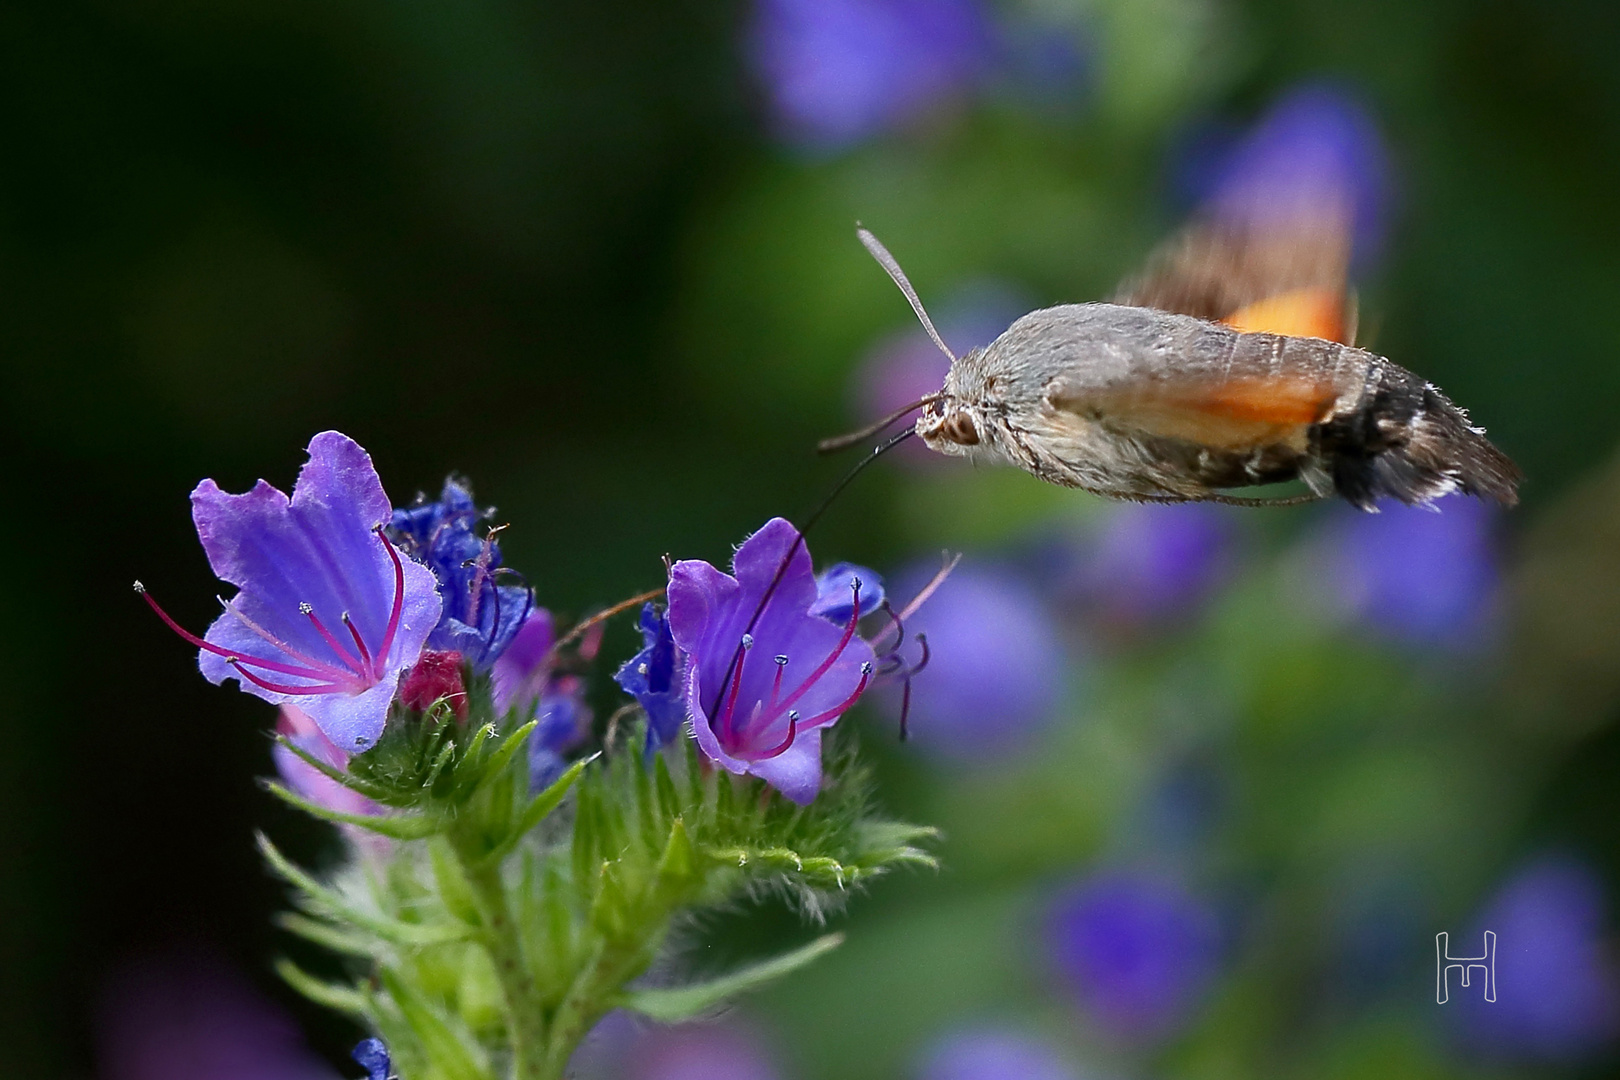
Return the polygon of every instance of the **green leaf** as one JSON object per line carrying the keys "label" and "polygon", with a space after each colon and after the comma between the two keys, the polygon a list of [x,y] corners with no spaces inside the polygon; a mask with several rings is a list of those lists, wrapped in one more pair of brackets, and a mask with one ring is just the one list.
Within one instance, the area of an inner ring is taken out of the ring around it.
{"label": "green leaf", "polygon": [[290,752],[328,778],[375,801],[382,801],[388,793],[379,786],[357,777],[346,771],[338,769],[313,755],[308,751],[294,742],[287,735],[276,735],[276,743]]}
{"label": "green leaf", "polygon": [[324,921],[293,912],[284,912],[276,916],[275,921],[282,928],[307,940],[320,945],[334,952],[371,959],[376,955],[375,940],[348,933],[341,928]]}
{"label": "green leaf", "polygon": [[344,921],[359,929],[391,943],[406,947],[418,947],[468,939],[473,932],[464,926],[437,926],[405,922],[360,908],[332,889],[318,882],[281,854],[263,833],[256,836],[260,851],[278,874],[295,887],[317,908],[336,920]]}
{"label": "green leaf", "polygon": [[327,808],[303,798],[276,781],[266,781],[266,787],[275,796],[310,815],[329,822],[354,826],[394,839],[403,840],[419,839],[438,831],[440,827],[436,821],[422,814],[370,815],[345,813]]}
{"label": "green leaf", "polygon": [[395,1002],[432,1063],[446,1080],[488,1080],[490,1073],[482,1059],[483,1053],[471,1036],[459,1030],[460,1024],[453,1024],[395,973],[385,968],[379,973],[384,987]]}
{"label": "green leaf", "polygon": [[498,862],[513,850],[522,839],[557,808],[586,768],[598,755],[594,755],[575,763],[561,776],[529,802],[515,826],[501,843],[495,846],[483,859],[484,864]]}
{"label": "green leaf", "polygon": [[658,867],[658,878],[666,889],[678,889],[697,877],[696,854],[682,819],[677,816],[672,825]]}
{"label": "green leaf", "polygon": [[699,1016],[715,1008],[731,997],[753,990],[809,964],[842,943],[844,936],[839,932],[822,937],[802,947],[772,959],[746,967],[711,981],[675,988],[630,990],[619,996],[615,1003],[663,1023],[679,1022]]}
{"label": "green leaf", "polygon": [[481,926],[481,920],[472,888],[455,856],[448,840],[442,837],[435,837],[428,845],[430,860],[439,895],[446,909],[454,916],[470,926]]}
{"label": "green leaf", "polygon": [[348,1015],[356,1019],[365,1020],[369,1018],[368,1001],[364,995],[351,988],[327,982],[308,974],[290,960],[282,958],[276,961],[274,967],[279,976],[296,991],[316,1004]]}

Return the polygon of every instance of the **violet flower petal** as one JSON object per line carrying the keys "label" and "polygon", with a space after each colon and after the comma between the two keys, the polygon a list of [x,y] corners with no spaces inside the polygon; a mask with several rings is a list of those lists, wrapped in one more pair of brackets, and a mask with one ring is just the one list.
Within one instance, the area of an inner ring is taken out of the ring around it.
{"label": "violet flower petal", "polygon": [[539,696],[543,690],[547,675],[546,662],[555,641],[554,623],[548,610],[535,606],[491,668],[493,700],[497,712],[503,713]]}
{"label": "violet flower petal", "polygon": [[[297,703],[335,744],[350,750],[370,747],[381,733],[400,673],[415,661],[440,615],[441,603],[432,572],[406,558],[399,568],[375,529],[389,521],[392,510],[367,453],[339,432],[324,432],[313,439],[291,498],[262,480],[244,495],[225,494],[212,480],[204,480],[192,494],[193,514],[201,541],[217,576],[241,589],[204,638],[231,653],[312,671],[308,677],[265,668],[249,668],[267,682],[288,687],[340,686],[331,692],[289,693],[261,686],[243,677],[225,657],[204,650],[198,655],[201,673],[215,684],[236,678],[242,689],[274,704]],[[342,620],[346,613],[373,655],[370,667],[356,663],[357,648]],[[386,654],[380,656],[395,605],[397,572],[403,576],[399,621]],[[339,653],[301,608],[305,604],[346,653]],[[281,645],[268,642],[247,620]]]}

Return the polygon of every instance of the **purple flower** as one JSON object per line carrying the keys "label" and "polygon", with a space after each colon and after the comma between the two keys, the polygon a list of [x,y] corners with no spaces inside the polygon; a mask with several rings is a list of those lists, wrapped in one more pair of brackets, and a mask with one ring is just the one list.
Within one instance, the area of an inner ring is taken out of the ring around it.
{"label": "purple flower", "polygon": [[105,1080],[338,1080],[332,1070],[306,1048],[293,1021],[230,969],[204,961],[151,961],[115,977],[103,999],[98,1035],[99,1075]]}
{"label": "purple flower", "polygon": [[646,748],[649,754],[675,739],[686,714],[682,683],[684,656],[677,647],[670,631],[666,614],[656,604],[648,603],[642,609],[639,625],[643,636],[643,648],[620,667],[613,677],[621,688],[636,699],[648,717]]}
{"label": "purple flower", "polygon": [[356,1045],[351,1052],[352,1059],[368,1072],[365,1080],[394,1080],[392,1071],[391,1058],[386,1046],[380,1038],[366,1038]]}
{"label": "purple flower", "polygon": [[547,786],[566,769],[566,754],[583,743],[591,733],[592,713],[584,699],[584,682],[575,676],[559,675],[553,668],[552,649],[556,640],[551,616],[544,608],[533,608],[506,648],[491,668],[492,692],[496,711],[530,710],[538,724],[528,743],[531,788],[537,790]]}
{"label": "purple flower", "polygon": [[492,529],[479,536],[476,527],[494,512],[476,507],[469,488],[449,477],[438,501],[428,502],[420,494],[412,507],[393,511],[390,526],[402,549],[429,567],[440,583],[444,606],[440,621],[427,642],[429,649],[460,652],[479,671],[488,670],[514,638],[534,603],[527,585],[498,583],[516,575],[501,565],[502,555]]}
{"label": "purple flower", "polygon": [[391,518],[391,506],[367,453],[348,437],[330,430],[313,438],[291,498],[261,479],[247,494],[229,495],[207,479],[192,492],[193,518],[215,575],[240,589],[202,639],[182,629],[147,595],[148,604],[180,635],[200,647],[199,667],[211,683],[235,678],[242,689],[274,704],[296,703],[336,745],[355,750],[370,747],[380,735],[402,671],[414,664],[443,607],[432,572],[411,560],[403,560],[380,530]]}
{"label": "purple flower", "polygon": [[1379,514],[1335,513],[1316,551],[1325,583],[1340,610],[1375,631],[1404,642],[1461,649],[1476,648],[1490,641],[1496,607],[1499,570],[1492,536],[1493,512],[1485,503],[1457,495],[1438,500],[1431,509],[1384,503]]}
{"label": "purple flower", "polygon": [[1131,1042],[1151,1040],[1170,1034],[1187,1020],[1217,973],[1220,925],[1212,907],[1172,882],[1141,874],[1105,873],[1090,878],[1063,896],[1052,910],[1047,936],[1058,972],[1075,992],[1086,1012],[1099,1027]]}
{"label": "purple flower", "polygon": [[1202,504],[1165,505],[1133,504],[1110,509],[1092,546],[1081,548],[1070,587],[1108,622],[1128,627],[1162,622],[1188,612],[1209,596],[1231,565],[1232,519],[1221,507]]}
{"label": "purple flower", "polygon": [[917,1073],[919,1080],[1072,1080],[1079,1080],[1079,1074],[1051,1044],[1042,1039],[1009,1028],[977,1026],[956,1030],[936,1042],[927,1052]]}
{"label": "purple flower", "polygon": [[1377,255],[1382,242],[1389,191],[1387,159],[1377,127],[1365,109],[1352,96],[1330,86],[1309,84],[1298,87],[1277,102],[1244,137],[1222,152],[1206,147],[1194,162],[1188,184],[1215,217],[1236,225],[1256,227],[1291,221],[1301,215],[1318,216],[1324,207],[1339,206],[1346,215],[1353,234],[1354,259],[1362,266]]}
{"label": "purple flower", "polygon": [[[1038,596],[1020,580],[1003,571],[982,566],[960,567],[944,581],[921,611],[905,621],[905,632],[925,635],[930,657],[927,668],[913,680],[911,730],[922,747],[965,761],[1008,752],[1024,744],[1053,717],[1062,695],[1066,662],[1057,628]],[[889,693],[882,698],[886,708],[897,715],[902,707],[900,694]],[[924,579],[918,570],[901,576],[908,586]]]}
{"label": "purple flower", "polygon": [[655,1029],[643,1035],[633,1053],[627,1075],[632,1080],[777,1080],[779,1074],[761,1041],[750,1033],[737,1027],[708,1024],[687,1024],[672,1028]]}
{"label": "purple flower", "polygon": [[789,143],[817,149],[838,149],[905,126],[951,102],[979,81],[992,63],[995,43],[987,15],[976,0],[757,0],[746,49],[768,98],[774,128]]}
{"label": "purple flower", "polygon": [[689,655],[684,693],[696,740],[705,754],[730,772],[759,776],[796,803],[808,804],[819,791],[821,778],[821,731],[857,702],[873,675],[876,660],[871,646],[857,635],[854,617],[840,625],[811,613],[819,598],[810,556],[796,529],[780,517],[767,523],[735,552],[732,577],[699,560],[677,562],[670,571],[668,620],[675,643]]}
{"label": "purple flower", "polygon": [[1469,988],[1461,988],[1452,972],[1450,994],[1467,1048],[1491,1055],[1533,1061],[1573,1063],[1611,1046],[1620,1030],[1620,975],[1608,950],[1604,888],[1597,874],[1587,866],[1568,857],[1542,857],[1521,866],[1489,901],[1470,935],[1449,935],[1448,952],[1454,956],[1481,956],[1484,930],[1496,933],[1496,1002],[1483,1001],[1483,985],[1476,972]]}
{"label": "purple flower", "polygon": [[538,791],[548,786],[566,770],[568,753],[583,744],[590,735],[593,715],[584,698],[585,683],[576,676],[560,676],[550,680],[535,707],[536,729],[528,743],[531,790]]}
{"label": "purple flower", "polygon": [[[272,748],[274,763],[282,779],[292,791],[309,801],[325,808],[348,814],[374,814],[379,812],[378,806],[370,800],[332,779],[279,743]],[[307,714],[294,705],[282,705],[276,731],[311,756],[338,771],[346,771],[350,755],[326,737]]]}

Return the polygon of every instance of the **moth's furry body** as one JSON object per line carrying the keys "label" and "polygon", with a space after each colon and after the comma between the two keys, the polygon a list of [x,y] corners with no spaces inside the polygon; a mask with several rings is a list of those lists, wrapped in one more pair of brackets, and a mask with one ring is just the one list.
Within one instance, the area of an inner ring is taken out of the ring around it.
{"label": "moth's furry body", "polygon": [[928,406],[914,429],[931,448],[942,453],[1015,464],[1044,480],[1119,498],[1147,500],[1206,500],[1224,489],[1300,478],[1318,495],[1337,493],[1365,510],[1383,496],[1420,504],[1456,490],[1512,505],[1519,470],[1432,385],[1377,354],[1328,340],[1241,331],[1200,318],[1144,307],[1090,302],[1042,309],[1022,317],[990,345],[955,361],[939,398]]}

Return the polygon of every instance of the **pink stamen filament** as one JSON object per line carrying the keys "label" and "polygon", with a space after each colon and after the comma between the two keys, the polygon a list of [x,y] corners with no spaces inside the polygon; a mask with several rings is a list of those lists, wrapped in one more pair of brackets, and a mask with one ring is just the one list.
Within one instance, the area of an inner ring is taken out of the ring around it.
{"label": "pink stamen filament", "polygon": [[749,755],[743,759],[755,762],[772,759],[779,756],[787,751],[795,741],[798,727],[799,719],[797,712],[792,711],[788,712],[788,729],[785,739],[777,746],[769,750],[757,754]]}
{"label": "pink stamen filament", "polygon": [[747,653],[752,645],[752,635],[745,633],[742,638],[733,657],[732,664],[732,678],[728,696],[721,714],[722,720],[723,738],[729,742],[734,741],[735,733],[735,709]]}
{"label": "pink stamen filament", "polygon": [[314,658],[284,642],[250,618],[237,607],[234,600],[220,600],[223,608],[239,620],[260,638],[280,652],[304,665],[315,674],[307,677],[326,678],[339,682],[352,679],[350,672]]}
{"label": "pink stamen filament", "polygon": [[251,662],[251,658],[231,656],[226,660],[238,674],[259,686],[274,692],[292,695],[319,695],[346,691],[347,687],[331,684],[326,684],[311,686],[296,686],[272,683],[257,676],[246,669],[245,664]]}
{"label": "pink stamen filament", "polygon": [[361,635],[347,612],[343,612],[341,617],[344,624],[348,629],[359,651],[367,675],[374,683],[380,677],[376,669],[374,660]]}
{"label": "pink stamen filament", "polygon": [[836,647],[822,662],[785,700],[781,702],[764,719],[767,724],[791,708],[813,685],[829,671],[843,653],[854,636],[860,613],[859,606],[859,580],[852,583],[855,601],[850,618]]}
{"label": "pink stamen filament", "polygon": [[778,701],[784,672],[789,658],[785,655],[779,655],[774,658],[777,668],[773,681],[770,697],[766,707],[768,709],[773,708]]}
{"label": "pink stamen filament", "polygon": [[402,563],[394,547],[378,526],[375,531],[388,553],[393,563],[395,571],[395,581],[394,598],[390,617],[377,656],[378,663],[386,665],[401,619],[404,596],[404,575]]}
{"label": "pink stamen filament", "polygon": [[317,671],[241,654],[216,645],[184,629],[161,608],[143,587],[140,594],[158,616],[180,637],[203,650],[218,655],[235,664],[249,664],[283,674],[315,680],[337,676],[346,677],[345,673],[334,672],[330,675]]}
{"label": "pink stamen filament", "polygon": [[370,679],[370,673],[357,657],[349,652],[325,626],[314,612],[312,606],[306,603],[300,606],[300,610],[309,620],[317,631],[343,663],[348,666],[355,675],[362,679]]}

